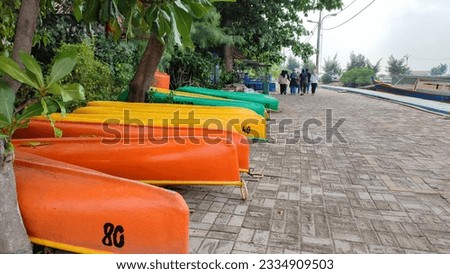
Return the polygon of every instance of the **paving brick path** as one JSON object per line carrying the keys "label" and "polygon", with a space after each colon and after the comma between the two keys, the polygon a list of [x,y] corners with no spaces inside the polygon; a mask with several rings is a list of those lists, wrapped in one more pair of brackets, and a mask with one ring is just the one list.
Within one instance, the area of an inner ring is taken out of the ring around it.
{"label": "paving brick path", "polygon": [[351,93],[341,93],[319,89],[318,94],[305,96],[275,95],[280,100],[281,112],[271,114],[270,143],[256,143],[251,145],[251,166],[265,175],[261,178],[253,178],[246,175],[249,191],[249,199],[245,202],[240,199],[239,189],[232,187],[197,187],[185,186],[175,188],[186,200],[191,210],[190,253],[259,253],[347,253],[450,253],[450,119],[393,103]]}

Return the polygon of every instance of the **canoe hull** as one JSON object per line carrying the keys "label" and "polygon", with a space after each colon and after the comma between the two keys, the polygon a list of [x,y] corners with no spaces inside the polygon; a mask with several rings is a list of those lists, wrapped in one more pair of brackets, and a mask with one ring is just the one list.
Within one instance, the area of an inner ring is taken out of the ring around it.
{"label": "canoe hull", "polygon": [[277,111],[278,109],[278,100],[274,97],[262,94],[256,93],[229,92],[227,91],[210,89],[197,87],[188,86],[184,86],[177,89],[179,91],[181,91],[198,94],[213,96],[230,99],[235,100],[254,102],[263,104],[265,108]]}
{"label": "canoe hull", "polygon": [[216,129],[224,131],[235,131],[250,139],[261,140],[266,140],[267,136],[266,129],[266,122],[264,118],[260,116],[252,118],[235,119],[233,118],[228,119],[218,118],[197,118],[193,115],[186,117],[181,117],[178,113],[173,117],[169,117],[166,115],[153,116],[146,113],[130,111],[131,112],[103,114],[68,114],[63,117],[61,114],[56,113],[51,115],[54,121],[84,122],[89,123],[116,124],[132,124],[140,126],[163,127],[173,127],[177,128],[182,127],[202,129],[200,128],[212,129]]}
{"label": "canoe hull", "polygon": [[27,232],[32,242],[77,253],[189,253],[189,210],[183,198],[177,193],[160,188],[108,175],[30,154],[17,150],[14,166],[17,184],[19,205]]}
{"label": "canoe hull", "polygon": [[[207,98],[203,98],[188,96],[190,94],[176,91],[173,91],[174,95],[170,97],[174,104],[183,104],[201,106],[231,107],[236,107],[247,108],[264,117],[268,119],[269,117],[263,105],[259,103],[248,102],[214,97]],[[155,103],[161,103],[169,101],[169,92],[165,92],[160,89],[158,89],[152,92],[152,97]],[[179,95],[181,94],[187,94],[185,95]]]}
{"label": "canoe hull", "polygon": [[246,136],[251,139],[266,139],[266,119],[262,116],[257,114],[249,109],[234,107],[208,108],[210,109],[198,108],[192,106],[167,104],[149,104],[110,102],[111,103],[100,105],[92,105],[74,110],[72,114],[68,115],[68,119],[72,115],[99,115],[104,117],[124,119],[130,119],[144,123],[151,123],[154,125],[183,126],[201,128],[215,128],[225,130],[234,130]]}
{"label": "canoe hull", "polygon": [[[121,124],[109,124],[93,123],[71,122],[60,121],[55,123],[55,126],[63,131],[63,137],[104,137],[105,142],[117,142],[123,139],[136,138],[144,140],[163,140],[171,137],[178,138],[186,138],[190,142],[197,142],[201,138],[210,143],[215,143],[220,139],[224,139],[235,145],[238,156],[239,169],[243,172],[248,172],[250,165],[250,161],[249,157],[250,151],[249,141],[246,137],[236,132],[201,128],[190,128],[184,127],[180,128],[172,127],[156,127]],[[32,119],[27,128],[19,129],[15,132],[13,139],[36,138],[50,138],[54,137],[54,133],[49,121],[40,119]]]}
{"label": "canoe hull", "polygon": [[172,184],[209,184],[240,185],[240,176],[236,149],[234,144],[219,139],[216,144],[210,144],[199,138],[196,144],[182,138],[169,138],[157,140],[123,139],[119,141],[109,142],[100,137],[90,138],[55,138],[33,139],[13,139],[13,143],[18,151],[29,153],[83,167],[115,176],[159,185]]}

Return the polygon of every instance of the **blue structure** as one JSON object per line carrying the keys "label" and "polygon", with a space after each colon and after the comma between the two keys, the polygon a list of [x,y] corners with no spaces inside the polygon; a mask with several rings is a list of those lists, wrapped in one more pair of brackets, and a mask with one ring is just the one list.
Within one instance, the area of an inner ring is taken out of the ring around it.
{"label": "blue structure", "polygon": [[275,92],[276,90],[276,84],[271,82],[271,75],[269,75],[265,78],[268,78],[267,82],[260,78],[254,79],[250,78],[247,73],[244,77],[244,84],[249,88],[251,88],[257,91],[264,91],[264,83],[267,83],[268,85],[268,91],[271,92]]}

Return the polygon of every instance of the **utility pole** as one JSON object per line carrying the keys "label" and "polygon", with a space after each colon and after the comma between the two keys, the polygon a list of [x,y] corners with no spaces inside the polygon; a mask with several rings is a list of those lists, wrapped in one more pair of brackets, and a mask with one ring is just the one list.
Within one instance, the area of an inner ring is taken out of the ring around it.
{"label": "utility pole", "polygon": [[316,59],[316,75],[319,75],[320,56],[320,40],[321,36],[322,20],[322,13],[321,9],[319,13],[318,28],[317,36]]}
{"label": "utility pole", "polygon": [[321,45],[321,35],[323,20],[330,16],[335,16],[338,14],[329,14],[325,16],[322,19],[322,11],[320,11],[319,14],[319,20],[316,22],[317,21],[307,20],[307,21],[312,23],[317,23],[318,25],[317,37],[316,60],[316,71],[317,75],[319,74],[320,66],[320,57],[321,51],[320,53]]}

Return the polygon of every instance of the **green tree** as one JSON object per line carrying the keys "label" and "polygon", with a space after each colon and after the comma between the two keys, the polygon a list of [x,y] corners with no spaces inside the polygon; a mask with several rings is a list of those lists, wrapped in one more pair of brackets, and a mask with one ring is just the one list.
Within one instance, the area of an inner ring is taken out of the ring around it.
{"label": "green tree", "polygon": [[192,30],[192,41],[195,46],[195,50],[187,48],[174,47],[169,45],[166,50],[165,54],[168,60],[167,66],[164,66],[164,71],[168,72],[171,77],[171,88],[174,89],[182,85],[192,85],[205,86],[213,88],[221,88],[223,84],[231,83],[235,81],[235,74],[224,72],[222,63],[218,53],[223,45],[233,43],[234,38],[226,34],[220,26],[220,15],[215,8],[211,8],[207,14],[201,18],[194,18]]}
{"label": "green tree", "polygon": [[376,75],[379,72],[381,68],[381,60],[383,59],[379,59],[375,64],[372,64],[368,58],[361,54],[356,55],[353,51],[350,54],[350,60],[348,64],[347,62],[347,66],[346,70],[349,71],[356,68],[368,68],[374,71]]}
{"label": "green tree", "polygon": [[[87,24],[97,22],[106,25],[116,39],[124,35],[131,38],[135,33],[146,35],[148,43],[134,76],[129,85],[129,91],[128,101],[144,102],[145,95],[151,84],[168,42],[172,41],[177,45],[184,47],[194,47],[191,37],[191,33],[193,17],[201,18],[206,15],[213,6],[214,0],[150,0],[142,1],[132,0],[128,1],[110,0],[75,0],[74,5],[75,16],[80,20],[84,20]],[[223,2],[233,2],[236,0],[220,0]]]}
{"label": "green tree", "polygon": [[212,70],[216,63],[216,61],[212,54],[206,52],[204,53],[176,48],[176,49],[169,63],[168,72],[171,76],[171,88],[174,89],[184,85],[205,86],[209,81]]}
{"label": "green tree", "polygon": [[448,65],[446,64],[440,64],[439,66],[435,67],[434,66],[431,70],[431,75],[434,76],[439,76],[443,75],[447,72],[448,68]]}
{"label": "green tree", "polygon": [[342,69],[337,58],[337,52],[333,58],[332,60],[329,56],[328,58],[324,60],[324,64],[323,69],[325,73],[322,77],[322,82],[327,83],[328,83],[332,82],[333,78],[333,76],[340,76],[342,73]]}
{"label": "green tree", "polygon": [[287,67],[289,71],[293,71],[295,69],[300,68],[300,63],[295,57],[289,56],[287,62]]}
{"label": "green tree", "polygon": [[351,52],[350,55],[350,60],[347,64],[346,70],[349,71],[356,68],[365,68],[367,64],[366,58],[364,55],[360,54],[357,55],[353,52]]}
{"label": "green tree", "polygon": [[373,65],[367,58],[366,62],[367,61],[366,63],[366,67],[374,71],[375,75],[376,75],[380,72],[381,68],[381,64],[382,58],[380,59]]}
{"label": "green tree", "polygon": [[392,78],[397,77],[401,75],[408,74],[410,73],[410,68],[406,65],[406,61],[405,58],[397,59],[392,56],[394,55],[391,55],[388,60],[387,63],[387,71],[391,77]]}
{"label": "green tree", "polygon": [[342,0],[304,0],[300,1],[284,0],[272,1],[250,0],[246,0],[227,5],[219,3],[217,7],[222,17],[222,26],[229,35],[242,37],[244,42],[242,45],[230,45],[226,46],[224,52],[226,67],[229,71],[233,69],[233,54],[235,50],[242,52],[247,58],[264,63],[273,64],[278,64],[282,59],[281,48],[286,47],[291,48],[295,55],[307,60],[314,52],[314,48],[308,43],[303,43],[300,38],[308,34],[302,23],[304,18],[310,12],[314,10],[328,10],[337,9],[342,6]]}
{"label": "green tree", "polygon": [[371,77],[375,76],[375,72],[368,68],[365,67],[361,68],[355,68],[344,73],[341,78],[341,82],[344,83],[345,86],[349,86],[354,87],[368,85],[372,83],[372,81]]}
{"label": "green tree", "polygon": [[13,40],[14,39],[15,27],[17,19],[17,11],[20,6],[20,0],[14,0],[12,1],[0,1],[0,38],[1,36],[0,43],[0,53],[6,54],[12,50]]}

